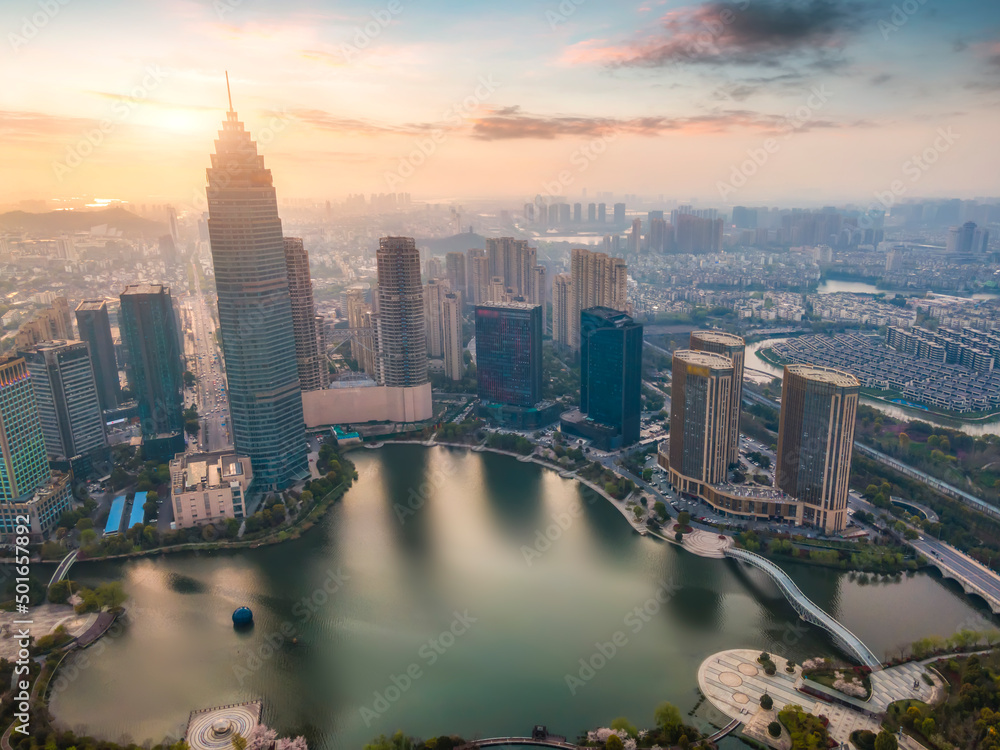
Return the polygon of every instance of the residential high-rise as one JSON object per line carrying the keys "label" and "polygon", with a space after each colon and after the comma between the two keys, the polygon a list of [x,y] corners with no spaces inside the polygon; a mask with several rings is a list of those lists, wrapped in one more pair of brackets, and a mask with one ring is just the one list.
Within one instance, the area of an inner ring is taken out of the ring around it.
{"label": "residential high-rise", "polygon": [[461,294],[454,292],[448,292],[442,296],[442,310],[441,319],[443,331],[443,339],[445,375],[454,381],[462,380],[464,373],[462,318],[462,303]]}
{"label": "residential high-rise", "polygon": [[299,381],[288,276],[281,225],[271,175],[244,125],[230,106],[207,172],[208,226],[215,273],[221,336],[228,382],[232,434],[236,451],[250,457],[257,487],[267,490],[282,490],[309,475],[301,390]]}
{"label": "residential high-rise", "polygon": [[17,517],[27,515],[30,520],[31,536],[35,541],[56,526],[60,517],[70,506],[70,486],[68,474],[50,472],[42,428],[39,420],[31,375],[23,358],[11,356],[0,356],[0,537],[9,543],[14,537],[18,524]]}
{"label": "residential high-rise", "polygon": [[320,334],[317,323],[308,254],[300,238],[284,237],[284,249],[290,299],[297,367],[301,390],[308,391],[326,388],[329,382],[329,373],[325,351],[320,348]]}
{"label": "residential high-rise", "polygon": [[441,359],[444,353],[442,316],[442,297],[449,291],[448,282],[440,279],[430,279],[423,289],[423,302],[424,316],[427,344],[427,355],[433,359]]}
{"label": "residential high-rise", "polygon": [[593,307],[580,312],[581,345],[581,382],[580,411],[593,421],[611,428],[621,436],[621,445],[628,445],[639,441],[641,409],[641,380],[643,337],[643,326],[624,313],[608,307]]}
{"label": "residential high-rise", "polygon": [[120,389],[118,371],[107,303],[105,300],[88,300],[80,303],[75,312],[80,339],[86,342],[88,346],[102,410],[117,408]]}
{"label": "residential high-rise", "polygon": [[642,248],[642,220],[638,217],[633,220],[629,236],[628,243],[629,252],[633,254],[639,254]]}
{"label": "residential high-rise", "polygon": [[853,375],[831,368],[803,365],[786,365],[784,369],[775,482],[775,486],[804,503],[802,522],[820,527],[829,533],[843,530],[847,523],[847,506],[854,437],[855,419],[861,385]]}
{"label": "residential high-rise", "polygon": [[669,450],[671,481],[681,492],[691,492],[690,484],[708,483],[713,484],[725,481],[730,461],[728,457],[731,420],[728,415],[732,400],[732,392],[735,380],[733,360],[721,354],[689,349],[674,351],[673,356]]}
{"label": "residential high-rise", "polygon": [[547,317],[546,313],[547,299],[546,268],[543,266],[536,266],[531,269],[530,286],[529,293],[526,295],[529,302],[540,306],[542,314],[542,328],[543,334],[547,329]]}
{"label": "residential high-rise", "polygon": [[580,346],[580,314],[582,310],[594,307],[605,307],[624,312],[627,307],[627,268],[624,259],[615,257],[581,248],[573,248],[571,252],[572,304],[572,315],[570,319],[570,343],[574,348]]}
{"label": "residential high-rise", "polygon": [[459,292],[463,295],[467,295],[466,254],[461,252],[450,252],[445,255],[446,276],[453,292]]}
{"label": "residential high-rise", "polygon": [[59,340],[69,340],[73,338],[72,322],[70,318],[68,302],[65,297],[55,297],[51,302],[51,306],[37,313],[29,320],[20,326],[18,332],[15,336],[14,345],[15,349],[27,349],[36,344],[44,341]]}
{"label": "residential high-rise", "polygon": [[130,389],[137,403],[145,453],[147,457],[168,459],[184,449],[182,406],[183,389],[181,355],[175,315],[169,288],[156,284],[129,285],[121,294],[119,321],[123,343],[128,351],[128,364],[126,372]]}
{"label": "residential high-rise", "polygon": [[467,254],[468,263],[467,268],[468,273],[467,280],[467,296],[470,304],[481,304],[489,301],[489,287],[491,276],[489,270],[489,261],[484,250],[480,249],[470,249]]}
{"label": "residential high-rise", "polygon": [[32,378],[38,412],[38,418],[42,428],[47,454],[51,461],[68,463],[72,460],[75,473],[85,474],[94,460],[107,460],[108,444],[88,345],[82,341],[54,341],[40,343],[28,350],[18,353],[25,361]]}
{"label": "residential high-rise", "polygon": [[716,353],[731,359],[733,364],[733,382],[730,391],[730,402],[721,407],[729,422],[725,455],[727,465],[739,462],[739,439],[743,376],[745,355],[745,342],[743,338],[736,335],[718,331],[697,331],[691,333],[689,345],[691,350]]}
{"label": "residential high-rise", "polygon": [[553,341],[557,344],[568,347],[572,345],[572,323],[573,311],[572,278],[569,274],[562,273],[556,275],[553,279]]}
{"label": "residential high-rise", "polygon": [[373,377],[377,375],[376,361],[375,326],[371,306],[366,303],[364,290],[359,289],[351,289],[346,294],[347,299],[346,310],[349,327],[351,331],[351,357],[358,363],[360,370]]}
{"label": "residential high-rise", "polygon": [[606,224],[606,204],[602,202],[598,204],[597,211],[597,223],[602,224]]}
{"label": "residential high-rise", "polygon": [[502,281],[504,287],[512,290],[513,296],[528,296],[531,283],[531,272],[536,264],[536,249],[528,246],[527,240],[516,240],[510,237],[488,238],[486,242],[486,253],[489,260],[489,270],[490,278],[499,277]]}
{"label": "residential high-rise", "polygon": [[476,356],[478,397],[485,403],[531,408],[542,399],[542,346],[541,311],[540,306],[522,302],[506,302],[477,306],[476,311]]}
{"label": "residential high-rise", "polygon": [[509,297],[514,295],[508,294],[508,290],[501,276],[493,276],[490,281],[489,290],[487,298],[487,303],[499,303],[508,301]]}
{"label": "residential high-rise", "polygon": [[378,366],[380,383],[389,386],[406,387],[418,386],[428,382],[427,369],[427,347],[419,253],[412,238],[400,237],[385,237],[380,239],[380,245],[376,255],[378,280]]}
{"label": "residential high-rise", "polygon": [[613,217],[614,225],[619,228],[624,228],[626,224],[626,204],[622,203],[616,203],[613,207]]}
{"label": "residential high-rise", "polygon": [[426,262],[426,275],[428,279],[444,278],[444,269],[440,258],[436,257],[429,257]]}
{"label": "residential high-rise", "polygon": [[597,207],[595,203],[589,203],[587,211],[587,220],[588,224],[594,224],[597,219]]}

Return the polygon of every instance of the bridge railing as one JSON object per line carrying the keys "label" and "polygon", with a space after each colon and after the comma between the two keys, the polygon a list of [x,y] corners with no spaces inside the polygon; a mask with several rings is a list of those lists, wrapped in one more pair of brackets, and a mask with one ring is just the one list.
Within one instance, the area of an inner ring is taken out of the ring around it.
{"label": "bridge railing", "polygon": [[750,551],[730,547],[723,551],[725,555],[752,565],[768,574],[776,583],[786,597],[795,605],[801,606],[815,617],[818,624],[833,635],[864,664],[873,669],[880,669],[882,665],[877,656],[865,645],[863,641],[839,621],[809,599],[798,587],[787,573],[774,563],[760,555]]}

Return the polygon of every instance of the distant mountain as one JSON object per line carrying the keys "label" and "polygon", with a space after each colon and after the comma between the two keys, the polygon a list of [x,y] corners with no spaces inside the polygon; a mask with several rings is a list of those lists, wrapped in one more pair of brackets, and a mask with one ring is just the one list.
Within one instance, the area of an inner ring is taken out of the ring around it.
{"label": "distant mountain", "polygon": [[29,213],[22,211],[14,211],[0,214],[0,230],[38,234],[52,234],[88,231],[93,227],[107,225],[109,229],[117,229],[125,236],[144,235],[152,239],[168,232],[167,224],[143,218],[121,207],[110,207],[105,209],[89,210],[55,211],[43,213]]}
{"label": "distant mountain", "polygon": [[450,252],[463,252],[475,248],[485,249],[485,237],[474,233],[462,233],[446,238],[424,239],[416,239],[416,245],[420,248],[427,248],[434,255]]}

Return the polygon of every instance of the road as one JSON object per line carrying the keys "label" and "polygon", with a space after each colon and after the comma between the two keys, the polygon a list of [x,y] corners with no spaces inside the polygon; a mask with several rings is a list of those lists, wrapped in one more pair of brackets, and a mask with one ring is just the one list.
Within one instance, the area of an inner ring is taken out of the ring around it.
{"label": "road", "polygon": [[214,335],[216,327],[208,302],[201,290],[199,275],[195,274],[196,288],[194,293],[182,299],[182,303],[185,332],[184,344],[188,367],[195,376],[196,384],[193,391],[187,389],[185,396],[187,404],[194,396],[201,419],[202,429],[198,446],[199,450],[217,451],[232,448],[228,403],[222,353]]}
{"label": "road", "polygon": [[928,559],[930,563],[946,567],[966,580],[970,587],[983,596],[995,612],[1000,608],[1000,577],[983,566],[969,558],[949,545],[925,534],[922,539],[914,540],[909,543]]}

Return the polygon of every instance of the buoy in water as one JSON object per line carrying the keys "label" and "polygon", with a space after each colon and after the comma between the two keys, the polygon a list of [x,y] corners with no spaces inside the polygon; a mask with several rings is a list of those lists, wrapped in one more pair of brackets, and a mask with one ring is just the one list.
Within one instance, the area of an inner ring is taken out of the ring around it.
{"label": "buoy in water", "polygon": [[248,607],[242,606],[233,611],[232,618],[234,626],[245,626],[253,624],[253,615],[251,610]]}

